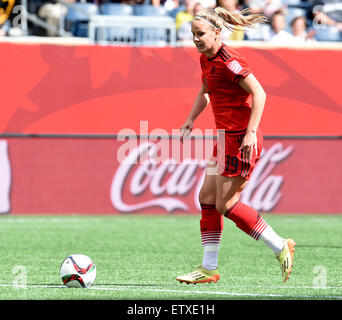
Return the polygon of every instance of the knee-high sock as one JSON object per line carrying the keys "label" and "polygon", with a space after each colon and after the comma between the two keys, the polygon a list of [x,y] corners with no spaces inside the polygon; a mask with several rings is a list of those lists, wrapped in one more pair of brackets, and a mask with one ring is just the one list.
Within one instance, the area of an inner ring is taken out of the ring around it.
{"label": "knee-high sock", "polygon": [[212,270],[217,269],[218,263],[218,255],[223,229],[224,222],[223,221],[223,217],[216,209],[215,205],[201,204],[202,217],[200,221],[201,235],[201,239],[202,245],[204,249],[204,253],[202,263],[203,267],[208,270]]}
{"label": "knee-high sock", "polygon": [[224,216],[228,218],[234,222],[238,228],[239,228],[247,234],[254,238],[256,240],[258,240],[261,234],[267,226],[267,223],[265,222],[257,211],[241,202],[237,202],[225,212]]}
{"label": "knee-high sock", "polygon": [[237,202],[225,212],[224,216],[228,218],[234,222],[237,227],[256,240],[260,239],[269,247],[276,253],[278,253],[282,250],[283,246],[283,239],[274,232],[274,231],[260,215],[257,211],[250,207],[240,202]]}

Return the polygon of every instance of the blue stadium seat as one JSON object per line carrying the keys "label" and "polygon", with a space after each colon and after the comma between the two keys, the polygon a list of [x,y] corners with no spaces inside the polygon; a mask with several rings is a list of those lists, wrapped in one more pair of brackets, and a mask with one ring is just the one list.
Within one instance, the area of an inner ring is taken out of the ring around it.
{"label": "blue stadium seat", "polygon": [[[135,37],[135,33],[133,28],[127,27],[118,27],[116,28],[106,28],[104,37],[108,40],[107,41],[129,42],[133,41]],[[133,16],[133,7],[127,4],[113,3],[107,3],[100,6],[100,14],[104,15],[119,16]]]}
{"label": "blue stadium seat", "polygon": [[106,3],[100,6],[100,14],[109,15],[124,15],[122,16],[129,15],[133,15],[133,8],[132,6],[127,4],[113,3]]}
{"label": "blue stadium seat", "polygon": [[[142,30],[138,30],[137,35],[137,41],[146,45],[161,45],[166,43],[168,35],[164,29],[159,30],[155,28],[147,28]],[[154,17],[159,17],[168,16],[168,12],[163,6],[157,7],[152,6],[154,5],[143,4],[145,5],[134,5],[134,15],[139,16],[143,16]]]}
{"label": "blue stadium seat", "polygon": [[315,39],[318,41],[342,41],[340,31],[335,27],[322,26],[322,27],[316,29],[317,34],[316,32]]}
{"label": "blue stadium seat", "polygon": [[83,37],[88,37],[88,23],[90,19],[91,15],[98,14],[98,5],[91,3],[74,3],[68,7],[67,13],[65,17],[66,20],[72,22],[71,28],[71,32],[74,36]]}
{"label": "blue stadium seat", "polygon": [[152,5],[134,5],[133,11],[134,9],[134,15],[143,16],[166,16],[168,15],[167,11],[164,7],[160,6],[161,7],[156,7]]}
{"label": "blue stadium seat", "polygon": [[73,3],[68,7],[68,11],[65,18],[68,20],[73,22],[78,21],[89,21],[90,16],[98,13],[98,7],[96,4],[90,3]]}

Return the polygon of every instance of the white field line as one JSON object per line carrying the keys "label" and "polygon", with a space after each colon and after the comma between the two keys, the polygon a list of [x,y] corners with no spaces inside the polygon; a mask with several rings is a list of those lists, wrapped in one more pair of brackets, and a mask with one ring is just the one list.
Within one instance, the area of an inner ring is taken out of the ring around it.
{"label": "white field line", "polygon": [[[40,223],[44,222],[49,223],[72,222],[86,221],[87,217],[88,216],[82,216],[82,220],[78,217],[73,216],[67,217],[59,217],[53,216],[55,217],[16,217],[18,218],[13,217],[9,217],[1,218],[0,216],[0,220],[1,224],[6,223]],[[102,221],[98,218],[90,217],[93,223],[94,222]]]}
{"label": "white field line", "polygon": [[[211,295],[233,296],[258,297],[265,297],[288,298],[303,298],[310,299],[314,298],[319,299],[341,299],[342,301],[342,296],[331,296],[297,295],[273,294],[268,294],[246,293],[231,292],[219,291],[210,291],[188,290],[162,289],[157,289],[139,288],[135,287],[134,289],[139,291],[150,292],[178,293],[184,294],[184,293],[188,294]],[[90,290],[100,290],[119,291],[130,290],[133,288],[118,288],[110,287],[106,288],[100,287],[94,287]]]}
{"label": "white field line", "polygon": [[[291,295],[281,294],[247,293],[236,292],[216,291],[185,290],[168,289],[148,288],[137,285],[125,286],[104,286],[103,287],[97,286],[90,287],[89,290],[102,291],[131,291],[133,290],[143,292],[161,292],[168,293],[187,294],[210,295],[218,295],[230,297],[248,297],[283,298],[288,298],[311,299],[337,299],[342,300],[342,295]],[[25,286],[21,285],[5,284],[0,284],[0,287],[12,287],[16,289],[35,288],[57,288],[68,289],[62,285],[34,285],[30,284]],[[295,288],[302,288],[300,287],[292,287]]]}

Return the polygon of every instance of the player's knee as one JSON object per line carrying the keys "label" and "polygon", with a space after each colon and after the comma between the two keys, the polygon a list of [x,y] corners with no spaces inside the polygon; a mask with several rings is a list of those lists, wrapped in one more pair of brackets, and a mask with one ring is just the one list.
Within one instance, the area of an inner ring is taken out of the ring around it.
{"label": "player's knee", "polygon": [[239,196],[235,195],[237,196],[234,196],[227,201],[216,201],[216,209],[219,213],[223,214],[237,202],[239,201]]}
{"label": "player's knee", "polygon": [[225,209],[225,203],[221,202],[216,202],[216,209],[220,214],[224,214],[226,210]]}
{"label": "player's knee", "polygon": [[211,204],[215,203],[216,195],[211,192],[209,192],[205,189],[202,188],[199,193],[199,203],[204,204]]}

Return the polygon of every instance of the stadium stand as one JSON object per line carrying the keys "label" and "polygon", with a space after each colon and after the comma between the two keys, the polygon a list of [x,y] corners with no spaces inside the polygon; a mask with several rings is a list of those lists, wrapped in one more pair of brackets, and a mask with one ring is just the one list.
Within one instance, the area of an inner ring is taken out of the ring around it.
{"label": "stadium stand", "polygon": [[[113,42],[130,42],[134,41],[135,36],[134,29],[128,26],[124,26],[120,27],[110,27],[102,31],[106,34],[102,35],[106,41]],[[113,3],[106,3],[99,6],[101,7],[99,9],[100,14],[110,16],[119,16],[124,17],[131,16],[134,14],[133,10],[133,6],[127,4]]]}
{"label": "stadium stand", "polygon": [[341,41],[340,30],[339,32],[338,28],[331,26],[332,27],[318,28],[316,31],[316,36],[315,36],[317,41]]}
{"label": "stadium stand", "polygon": [[[154,43],[158,43],[162,45],[167,42],[167,32],[165,29],[157,28],[146,28],[142,29],[137,29],[137,38],[141,40],[139,41],[148,45],[153,45]],[[157,7],[147,4],[142,5],[134,5],[134,15],[139,16],[149,17],[149,19],[153,17],[161,17],[168,16],[167,10],[162,6]]]}
{"label": "stadium stand", "polygon": [[165,16],[168,14],[166,9],[163,7],[162,6],[158,7],[153,6],[153,5],[144,4],[142,5],[134,5],[133,10],[134,10],[134,14],[138,16],[150,16],[148,17],[157,16]]}
{"label": "stadium stand", "polygon": [[290,25],[291,21],[295,18],[301,16],[306,17],[308,11],[302,8],[296,7],[291,7],[287,9],[286,20],[287,24]]}
{"label": "stadium stand", "polygon": [[[24,35],[42,35],[40,30],[45,30],[45,36],[55,35],[59,37],[70,36],[88,38],[93,42],[120,44],[130,44],[164,45],[168,44],[175,45],[177,41],[174,37],[175,30],[175,18],[177,13],[184,9],[184,0],[175,1],[171,7],[169,1],[161,1],[159,5],[153,5],[151,0],[140,1],[134,0],[126,1],[121,3],[108,0],[96,0],[92,1],[78,0],[39,1],[25,0],[19,0],[27,9],[27,13],[23,18],[28,21],[28,30],[24,29],[14,32],[14,28],[9,28],[8,21],[0,27],[0,35],[7,36]],[[313,0],[302,1],[298,0],[281,0],[282,5],[281,10],[286,17],[287,30],[291,33],[291,23],[293,19],[299,16],[305,17],[307,22],[307,32],[315,28],[315,41],[341,41],[341,28],[324,25],[324,21],[315,21]],[[39,9],[48,3],[57,4],[65,7],[65,12],[61,11],[57,25],[51,25],[48,19],[39,15]],[[245,40],[269,41],[271,29],[268,24],[245,33]],[[237,1],[240,9],[247,8],[250,1],[246,0]],[[193,0],[195,4],[199,2],[204,6],[209,3],[204,0]],[[16,15],[12,15],[7,19],[12,22]],[[40,34],[36,31],[39,25]]]}
{"label": "stadium stand", "polygon": [[90,3],[74,3],[69,6],[64,20],[72,22],[71,33],[76,36],[80,37],[84,37],[88,36],[88,23],[91,17],[99,12],[99,8],[96,4]]}

